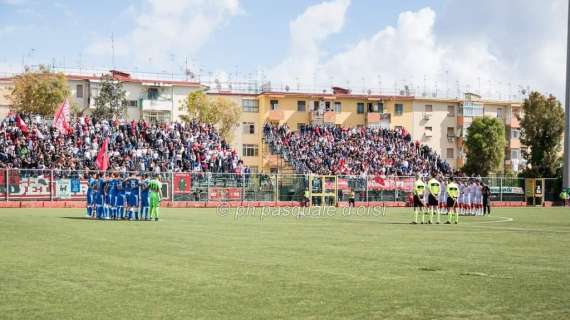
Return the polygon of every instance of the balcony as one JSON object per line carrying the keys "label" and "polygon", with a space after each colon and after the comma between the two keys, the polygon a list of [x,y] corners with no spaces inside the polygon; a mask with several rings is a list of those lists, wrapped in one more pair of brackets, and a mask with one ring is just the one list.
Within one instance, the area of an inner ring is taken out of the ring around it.
{"label": "balcony", "polygon": [[457,126],[463,126],[464,124],[464,117],[462,116],[457,116]]}
{"label": "balcony", "polygon": [[332,124],[336,123],[336,112],[332,111],[328,111],[324,113],[324,120],[323,118],[324,123],[327,123]]}
{"label": "balcony", "polygon": [[279,110],[271,110],[270,112],[269,110],[268,120],[271,121],[280,121],[284,120],[284,115],[283,111]]}
{"label": "balcony", "polygon": [[141,107],[143,111],[172,111],[172,101],[170,100],[162,99],[158,100],[142,99],[141,102]]}
{"label": "balcony", "polygon": [[336,122],[336,112],[332,111],[322,112],[317,111],[313,111],[311,112],[310,113],[310,120],[312,123],[319,124],[327,123],[328,124],[335,124]]}
{"label": "balcony", "polygon": [[386,121],[390,124],[391,118],[391,114],[389,113],[382,113],[370,112],[366,114],[366,119],[368,124],[375,124]]}

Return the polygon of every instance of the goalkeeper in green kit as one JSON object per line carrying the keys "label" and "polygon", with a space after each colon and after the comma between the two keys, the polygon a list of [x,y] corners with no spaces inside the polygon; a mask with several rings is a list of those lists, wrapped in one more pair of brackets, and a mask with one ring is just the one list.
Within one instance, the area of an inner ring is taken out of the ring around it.
{"label": "goalkeeper in green kit", "polygon": [[159,209],[161,198],[160,194],[162,185],[160,181],[160,177],[158,175],[157,177],[149,182],[150,198],[150,216],[152,221],[153,217],[155,221],[158,221],[159,217]]}

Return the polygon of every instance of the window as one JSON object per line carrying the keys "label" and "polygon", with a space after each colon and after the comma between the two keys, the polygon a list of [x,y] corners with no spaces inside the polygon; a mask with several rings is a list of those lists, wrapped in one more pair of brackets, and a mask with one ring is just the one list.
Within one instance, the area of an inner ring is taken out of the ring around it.
{"label": "window", "polygon": [[447,116],[450,117],[454,117],[455,115],[455,106],[450,105],[450,106],[447,107],[448,111],[448,112]]}
{"label": "window", "polygon": [[511,160],[516,160],[520,159],[520,149],[511,149]]}
{"label": "window", "polygon": [[270,100],[270,106],[271,110],[277,110],[278,106],[278,100]]}
{"label": "window", "polygon": [[483,104],[471,102],[472,101],[465,101],[464,105],[463,106],[463,115],[467,117],[474,117],[483,116],[484,111]]}
{"label": "window", "polygon": [[497,111],[497,118],[498,118],[502,119],[503,117],[503,110],[502,108],[498,108]]}
{"label": "window", "polygon": [[447,137],[455,137],[455,128],[453,127],[447,127]]}
{"label": "window", "polygon": [[138,105],[138,101],[136,100],[124,100],[123,102],[123,106],[130,107],[137,107]]}
{"label": "window", "polygon": [[403,113],[403,104],[395,104],[395,114],[398,115],[402,115]]}
{"label": "window", "polygon": [[426,133],[427,131],[432,132],[432,127],[425,127]]}
{"label": "window", "polygon": [[427,113],[431,113],[433,110],[433,106],[431,105],[425,105],[425,112]]}
{"label": "window", "polygon": [[247,157],[254,157],[258,156],[258,145],[252,144],[244,144],[242,150],[242,156]]}
{"label": "window", "polygon": [[384,107],[383,103],[379,102],[381,103],[378,103],[378,112],[382,114],[384,113]]}
{"label": "window", "polygon": [[84,88],[82,84],[77,84],[76,87],[76,98],[83,98],[84,92],[83,93],[84,89]]}
{"label": "window", "polygon": [[357,103],[357,113],[359,114],[363,114],[364,112],[364,103]]}
{"label": "window", "polygon": [[447,148],[446,153],[446,158],[451,159],[455,158],[454,157],[454,149],[452,148]]}
{"label": "window", "polygon": [[250,122],[244,122],[242,123],[243,133],[246,134],[255,134],[255,124]]}
{"label": "window", "polygon": [[367,106],[368,108],[368,112],[375,112],[375,109],[373,103],[368,103]]}
{"label": "window", "polygon": [[334,104],[335,112],[339,113],[342,112],[342,107],[341,102],[334,102]]}
{"label": "window", "polygon": [[520,139],[520,129],[514,128],[512,128],[511,131],[511,138],[514,139]]}
{"label": "window", "polygon": [[258,100],[254,99],[243,99],[241,100],[242,110],[245,112],[259,112],[259,105]]}
{"label": "window", "polygon": [[149,121],[147,122],[160,123],[170,121],[170,112],[166,111],[162,112],[145,112],[143,115],[144,120]]}
{"label": "window", "polygon": [[147,96],[149,100],[157,100],[159,95],[159,93],[158,88],[154,87],[150,87],[152,88],[148,88],[147,92]]}
{"label": "window", "polygon": [[259,171],[258,166],[249,166],[251,173],[258,173]]}
{"label": "window", "polygon": [[297,101],[297,111],[300,112],[305,112],[306,110],[306,101]]}

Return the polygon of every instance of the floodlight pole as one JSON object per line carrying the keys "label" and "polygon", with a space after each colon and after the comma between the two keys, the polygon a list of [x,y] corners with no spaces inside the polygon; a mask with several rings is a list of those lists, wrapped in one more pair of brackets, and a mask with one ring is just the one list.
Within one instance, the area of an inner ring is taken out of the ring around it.
{"label": "floodlight pole", "polygon": [[570,0],[568,3],[568,20],[567,49],[566,72],[565,95],[565,122],[564,145],[564,155],[563,188],[570,188],[570,122]]}

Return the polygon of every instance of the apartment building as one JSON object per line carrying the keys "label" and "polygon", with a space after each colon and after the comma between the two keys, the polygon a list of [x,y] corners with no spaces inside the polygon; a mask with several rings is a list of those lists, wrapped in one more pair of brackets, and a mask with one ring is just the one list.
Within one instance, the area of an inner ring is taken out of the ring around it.
{"label": "apartment building", "polygon": [[[179,109],[183,102],[190,93],[197,90],[204,90],[206,87],[197,82],[174,80],[167,80],[136,78],[127,73],[115,70],[109,71],[115,79],[122,82],[123,88],[126,92],[127,116],[128,119],[145,119],[151,121],[171,121],[179,119],[181,112]],[[83,109],[89,110],[95,108],[95,98],[99,93],[102,78],[98,75],[76,75],[70,74],[66,76],[70,87],[71,95],[71,100],[75,102]]]}
{"label": "apartment building", "polygon": [[[309,123],[334,125],[344,127],[362,127],[405,128],[415,139],[431,147],[457,169],[465,163],[464,141],[467,129],[476,117],[489,116],[501,119],[505,123],[507,142],[504,167],[516,171],[520,170],[523,163],[521,154],[520,129],[517,117],[521,112],[521,102],[487,100],[473,93],[466,93],[460,98],[417,97],[403,91],[397,95],[367,94],[356,94],[347,89],[336,87],[319,92],[293,92],[289,90],[273,90],[266,88],[245,92],[211,88],[196,81],[147,78],[111,69],[112,76],[122,83],[126,93],[127,119],[144,119],[150,121],[177,121],[183,112],[179,108],[189,93],[203,89],[212,97],[219,97],[233,101],[242,111],[240,120],[234,132],[231,144],[240,154],[245,163],[255,171],[272,172],[281,171],[287,164],[279,157],[270,153],[263,140],[263,125],[268,122],[288,125],[293,131]],[[93,110],[95,98],[99,93],[101,81],[100,75],[68,74],[67,78],[70,88],[72,101],[85,110]],[[0,118],[9,111],[9,102],[4,96],[10,92],[12,83],[10,78],[0,79]]]}

